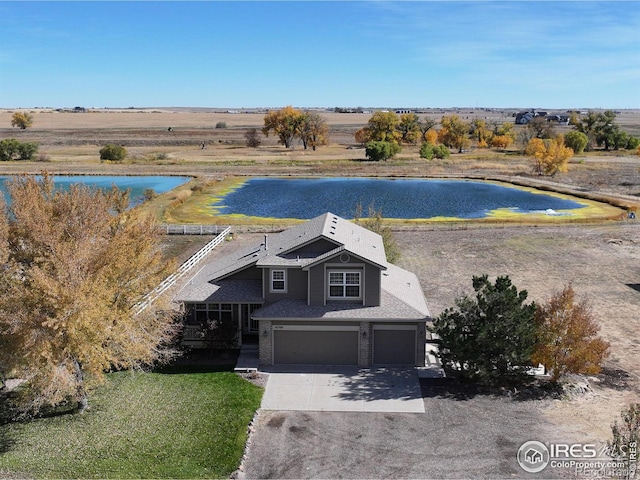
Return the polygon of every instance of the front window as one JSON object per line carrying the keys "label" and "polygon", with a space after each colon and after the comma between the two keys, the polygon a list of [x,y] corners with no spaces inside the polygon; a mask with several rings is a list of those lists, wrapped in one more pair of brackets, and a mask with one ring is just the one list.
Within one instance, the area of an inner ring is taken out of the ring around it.
{"label": "front window", "polygon": [[271,270],[271,292],[286,292],[285,284],[286,280],[285,275],[286,270]]}
{"label": "front window", "polygon": [[329,299],[359,299],[361,296],[361,272],[357,271],[329,271]]}

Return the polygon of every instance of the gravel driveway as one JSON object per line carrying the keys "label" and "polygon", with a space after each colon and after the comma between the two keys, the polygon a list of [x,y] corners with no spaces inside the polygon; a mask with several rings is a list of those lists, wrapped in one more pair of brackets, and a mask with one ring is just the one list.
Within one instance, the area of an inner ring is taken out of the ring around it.
{"label": "gravel driveway", "polygon": [[569,473],[547,469],[541,474],[526,474],[516,463],[517,450],[524,441],[533,440],[560,442],[572,440],[568,438],[555,438],[554,427],[541,418],[539,410],[547,401],[534,400],[520,401],[507,396],[477,395],[451,390],[446,380],[421,380],[426,414],[260,411],[244,466],[245,478],[538,478],[567,477]]}

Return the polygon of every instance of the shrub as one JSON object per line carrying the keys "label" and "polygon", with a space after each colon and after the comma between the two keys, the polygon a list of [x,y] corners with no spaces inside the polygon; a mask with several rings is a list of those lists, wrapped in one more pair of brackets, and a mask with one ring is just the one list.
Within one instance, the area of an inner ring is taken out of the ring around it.
{"label": "shrub", "polygon": [[20,144],[16,139],[5,139],[0,142],[0,160],[4,161],[8,161],[13,160],[17,156],[18,152],[18,148]]}
{"label": "shrub", "polygon": [[583,302],[576,302],[575,293],[572,286],[568,285],[562,291],[555,294],[546,304],[537,306],[535,321],[538,328],[538,337],[532,359],[534,364],[542,363],[551,373],[551,381],[555,382],[559,380],[561,376],[568,373],[581,374],[596,374],[600,372],[602,362],[608,354],[609,344],[601,339],[597,334],[599,329],[587,304]]}
{"label": "shrub", "polygon": [[215,126],[216,129],[226,129],[227,127],[227,126],[226,122],[222,121],[218,122],[217,122]]}
{"label": "shrub", "polygon": [[435,319],[431,328],[442,340],[442,347],[439,353],[443,366],[450,372],[462,379],[489,385],[503,385],[523,382],[529,379],[524,368],[530,364],[536,338],[536,327],[533,321],[537,305],[532,303],[526,304],[527,294],[525,290],[518,291],[507,276],[497,277],[495,284],[489,282],[487,275],[473,277],[473,286],[476,297],[466,296],[456,299],[456,308],[448,308]]}
{"label": "shrub", "polygon": [[622,470],[627,472],[621,478],[629,479],[634,478],[637,471],[637,454],[640,441],[640,403],[635,403],[626,408],[621,411],[621,424],[616,420],[612,426],[612,441],[606,442],[612,458],[622,462],[624,466]]}
{"label": "shrub", "polygon": [[442,159],[450,157],[450,152],[449,148],[444,145],[434,145],[428,142],[424,142],[421,147],[420,152],[420,157],[430,160],[434,158]]}
{"label": "shrub", "polygon": [[425,142],[421,145],[420,152],[420,157],[428,160],[432,160],[434,156],[434,145],[430,143],[426,142]]}
{"label": "shrub", "polygon": [[34,154],[37,152],[38,148],[37,144],[29,142],[24,142],[26,143],[21,143],[18,147],[18,160],[31,160]]}
{"label": "shrub", "polygon": [[256,128],[252,128],[248,130],[247,131],[244,136],[245,136],[246,144],[247,146],[252,148],[256,148],[261,145],[261,140],[259,136],[258,131]]}
{"label": "shrub", "polygon": [[632,136],[630,136],[628,142],[628,143],[626,148],[630,150],[637,150],[640,145],[640,138]]}
{"label": "shrub", "polygon": [[109,144],[99,150],[101,160],[105,160],[120,161],[126,157],[127,153],[125,148],[119,145]]}
{"label": "shrub", "polygon": [[393,142],[381,141],[371,141],[366,143],[366,151],[365,153],[368,158],[373,161],[385,161],[400,152],[401,148],[399,145]]}
{"label": "shrub", "polygon": [[145,201],[148,201],[153,199],[158,196],[154,189],[150,188],[146,188],[148,189],[144,189],[143,194]]}
{"label": "shrub", "polygon": [[15,139],[7,139],[0,141],[0,160],[4,161],[19,160],[30,160],[37,151],[39,147],[34,143],[26,142],[22,143]]}
{"label": "shrub", "polygon": [[442,144],[440,145],[436,145],[434,148],[434,157],[440,159],[448,158],[449,157],[451,152],[447,146]]}
{"label": "shrub", "polygon": [[588,139],[587,135],[581,132],[575,130],[567,133],[564,138],[565,145],[573,150],[575,154],[579,154],[584,151],[588,143]]}

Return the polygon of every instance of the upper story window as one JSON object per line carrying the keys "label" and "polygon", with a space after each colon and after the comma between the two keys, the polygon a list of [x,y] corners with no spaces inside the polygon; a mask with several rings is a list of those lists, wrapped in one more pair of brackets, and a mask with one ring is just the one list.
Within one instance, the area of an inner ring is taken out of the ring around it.
{"label": "upper story window", "polygon": [[271,292],[286,292],[286,270],[271,270]]}
{"label": "upper story window", "polygon": [[328,272],[329,278],[329,299],[357,299],[361,298],[361,271],[342,271],[332,270]]}

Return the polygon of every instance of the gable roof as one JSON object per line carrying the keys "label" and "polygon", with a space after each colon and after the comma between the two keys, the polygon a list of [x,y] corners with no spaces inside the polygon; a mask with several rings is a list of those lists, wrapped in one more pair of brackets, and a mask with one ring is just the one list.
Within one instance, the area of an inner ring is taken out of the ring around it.
{"label": "gable roof", "polygon": [[[325,213],[306,222],[294,226],[276,234],[266,235],[264,242],[220,258],[204,266],[176,295],[175,300],[191,302],[215,301],[230,301],[236,297],[240,300],[242,288],[247,286],[252,302],[259,303],[259,281],[235,281],[227,278],[233,274],[254,266],[259,268],[270,267],[296,268],[307,269],[318,263],[346,252],[366,262],[372,263],[381,269],[382,307],[364,307],[360,304],[352,309],[332,306],[313,307],[307,312],[312,316],[324,316],[328,318],[346,318],[365,315],[380,319],[419,318],[424,319],[430,315],[418,278],[413,273],[388,263],[381,235],[331,213]],[[259,316],[272,314],[276,311],[288,310],[288,315],[295,317],[310,308],[306,303],[292,300],[283,300],[263,309]],[[327,250],[327,243],[323,242],[324,251],[313,252],[313,243],[323,239],[336,246]]]}
{"label": "gable roof", "polygon": [[335,244],[337,249],[341,248],[371,262],[382,266],[386,266],[386,257],[381,236],[367,229],[335,215],[331,213],[325,213],[304,223],[296,225],[276,234],[265,235],[265,242],[216,260],[203,267],[189,283],[199,283],[219,280],[254,265],[259,267],[278,266],[303,267],[317,260],[324,252],[312,252],[296,253],[296,250],[317,240],[323,238]]}

